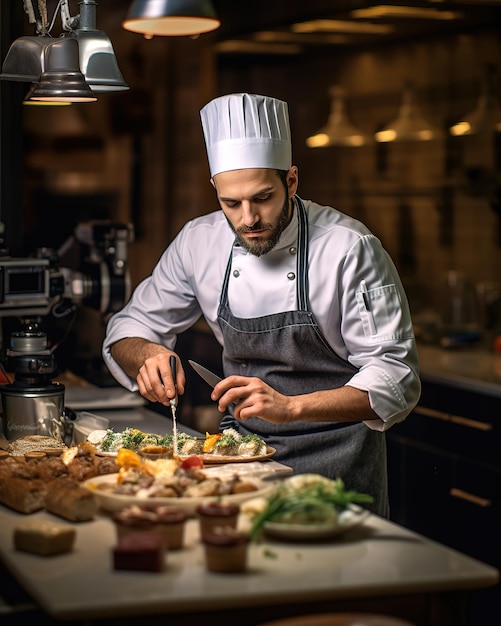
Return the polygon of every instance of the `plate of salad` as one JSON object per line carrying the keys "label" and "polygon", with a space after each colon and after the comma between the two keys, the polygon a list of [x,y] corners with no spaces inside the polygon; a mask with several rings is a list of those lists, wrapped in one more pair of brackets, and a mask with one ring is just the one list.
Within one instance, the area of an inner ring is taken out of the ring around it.
{"label": "plate of salad", "polygon": [[371,502],[373,498],[369,495],[347,490],[341,479],[329,479],[317,474],[298,474],[281,480],[267,496],[248,501],[244,506],[243,511],[250,520],[250,536],[255,537],[262,534],[288,541],[316,541],[337,536],[363,523],[372,513],[360,505]]}

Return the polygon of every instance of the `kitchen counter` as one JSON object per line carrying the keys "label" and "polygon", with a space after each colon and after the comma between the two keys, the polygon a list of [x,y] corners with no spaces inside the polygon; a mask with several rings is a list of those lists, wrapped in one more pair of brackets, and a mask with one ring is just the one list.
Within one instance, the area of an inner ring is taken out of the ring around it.
{"label": "kitchen counter", "polygon": [[[103,514],[94,521],[77,524],[77,545],[72,553],[45,558],[15,551],[12,542],[13,528],[28,517],[0,506],[0,558],[6,569],[35,603],[22,609],[0,604],[1,623],[13,624],[23,612],[39,612],[45,623],[95,623],[139,624],[147,614],[149,623],[168,621],[189,626],[209,617],[221,626],[237,623],[241,626],[254,625],[271,618],[324,610],[363,610],[387,612],[405,617],[418,626],[457,626],[467,624],[465,606],[470,591],[494,586],[500,580],[497,569],[373,515],[361,525],[335,538],[317,543],[288,543],[272,540],[250,545],[248,572],[238,575],[213,574],[206,571],[196,520],[188,520],[185,549],[167,554],[165,571],[159,574],[113,571],[110,551],[115,543],[115,529],[109,517]],[[168,432],[172,427],[171,420],[142,407],[124,411],[95,411],[108,417],[113,428],[136,426],[146,430]],[[29,518],[54,518],[45,512],[38,512]],[[271,471],[284,467],[267,460]]]}
{"label": "kitchen counter", "polygon": [[[354,608],[362,601],[387,599],[387,606],[391,607],[391,598],[398,597],[401,603],[409,594],[442,602],[449,592],[464,592],[497,584],[499,574],[497,570],[373,515],[362,525],[333,540],[309,544],[283,543],[271,540],[250,545],[248,572],[240,575],[215,574],[206,571],[197,520],[188,520],[184,550],[167,554],[165,571],[159,574],[113,571],[110,551],[115,543],[115,529],[110,519],[104,515],[92,522],[77,525],[77,540],[73,553],[45,558],[15,551],[12,544],[13,529],[27,517],[0,507],[0,553],[3,563],[43,611],[56,620],[103,620],[162,615],[174,624],[173,616],[183,616],[183,623],[192,623],[193,614],[204,612],[207,619],[213,611],[232,611],[234,623],[247,623],[245,615],[260,608],[265,617],[269,607],[282,609],[282,614],[288,614],[294,605],[351,600]],[[441,626],[461,624],[452,604],[449,608],[451,622],[440,621]],[[41,512],[29,517],[46,519],[50,514]]]}
{"label": "kitchen counter", "polygon": [[479,347],[471,347],[459,349],[447,349],[431,346],[418,344],[420,363],[421,379],[433,382],[440,383],[490,395],[501,398],[501,354],[495,353]]}

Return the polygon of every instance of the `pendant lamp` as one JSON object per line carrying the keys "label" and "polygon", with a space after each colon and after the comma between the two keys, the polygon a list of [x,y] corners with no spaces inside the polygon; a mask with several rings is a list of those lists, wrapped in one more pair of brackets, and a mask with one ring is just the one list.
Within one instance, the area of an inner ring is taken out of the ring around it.
{"label": "pendant lamp", "polygon": [[495,72],[494,67],[488,66],[485,68],[481,93],[477,102],[476,108],[455,124],[449,128],[450,134],[454,136],[461,136],[479,134],[483,132],[501,132],[501,107],[493,91],[492,85]]}
{"label": "pendant lamp", "polygon": [[438,137],[440,134],[439,130],[433,127],[421,114],[415,101],[413,92],[410,86],[406,85],[403,92],[400,109],[397,118],[383,129],[375,134],[376,141],[381,142],[404,141],[427,141]]}
{"label": "pendant lamp", "polygon": [[306,145],[311,148],[318,148],[334,146],[356,147],[361,146],[370,142],[370,138],[355,127],[351,123],[348,119],[345,109],[345,90],[339,86],[333,86],[329,92],[331,96],[331,105],[329,117],[326,125],[316,133],[306,139]]}
{"label": "pendant lamp", "polygon": [[[96,0],[80,0],[80,15],[71,18],[68,7],[68,0],[60,0],[61,19],[65,35],[57,38],[50,36],[45,10],[43,23],[37,26],[38,36],[22,36],[15,40],[10,47],[3,63],[0,79],[35,83],[39,82],[47,69],[47,58],[54,45],[63,46],[69,56],[65,58],[62,50],[58,50],[58,70],[67,70],[80,72],[94,92],[120,91],[129,89],[120,72],[111,42],[105,33],[96,29]],[[75,97],[76,91],[82,93],[77,84],[81,77],[68,75],[68,97]],[[58,44],[63,40],[74,40],[77,52],[77,63],[74,65],[74,44]],[[57,79],[58,91],[64,92],[64,77],[61,73]],[[38,88],[34,85],[29,95],[31,99]],[[39,8],[44,4],[46,0],[39,0]],[[47,86],[48,77],[45,76],[44,90]],[[35,20],[34,13],[29,22]],[[31,0],[28,1],[26,6],[30,6]],[[55,67],[51,67],[51,72],[55,71]],[[56,81],[53,74],[51,80]]]}
{"label": "pendant lamp", "polygon": [[39,80],[41,73],[45,70],[46,64],[46,55],[49,48],[58,40],[48,36],[22,36],[15,40],[11,45],[8,51],[2,66],[2,72],[0,75],[0,80],[4,80],[26,82],[35,82]]}
{"label": "pendant lamp", "polygon": [[148,37],[157,36],[194,36],[217,29],[220,25],[220,21],[217,16],[212,4],[209,0],[134,0],[130,7],[126,18],[122,23],[123,28],[130,31],[143,34]]}
{"label": "pendant lamp", "polygon": [[78,42],[80,67],[90,88],[96,93],[123,91],[129,89],[120,71],[111,41],[105,32],[96,29],[96,0],[81,0],[80,5],[80,12],[77,28],[70,28],[63,18],[63,27],[69,31],[69,36]]}
{"label": "pendant lamp", "polygon": [[79,68],[79,59],[78,44],[76,40],[66,37],[62,37],[58,39],[52,39],[52,44],[46,46],[44,70],[39,78],[39,82],[35,82],[25,98],[29,100],[48,102],[56,101],[61,102],[92,102],[98,99],[90,88]]}

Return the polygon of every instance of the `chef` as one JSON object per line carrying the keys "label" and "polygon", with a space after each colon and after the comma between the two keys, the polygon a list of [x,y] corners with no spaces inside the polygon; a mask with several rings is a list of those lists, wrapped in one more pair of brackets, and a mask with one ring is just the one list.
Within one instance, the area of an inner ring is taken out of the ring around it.
{"label": "chef", "polygon": [[[215,98],[200,111],[212,183],[221,209],[189,221],[163,253],[151,275],[138,285],[126,306],[109,320],[102,356],[117,381],[130,390],[138,390],[147,400],[167,404],[176,393],[168,358],[174,353],[177,335],[187,330],[203,315],[223,349],[224,378],[213,390],[212,397],[223,414],[220,431],[231,426],[243,434],[255,433],[276,449],[275,459],[300,472],[318,473],[331,478],[342,478],[347,488],[370,494],[375,501],[368,508],[385,517],[389,514],[386,459],[385,430],[405,419],[417,402],[420,392],[417,352],[408,303],[395,266],[377,238],[363,224],[333,208],[297,196],[298,168],[292,164],[292,150],[287,103],[272,97],[241,93]],[[182,395],[186,381],[182,364],[178,358],[177,391]]]}

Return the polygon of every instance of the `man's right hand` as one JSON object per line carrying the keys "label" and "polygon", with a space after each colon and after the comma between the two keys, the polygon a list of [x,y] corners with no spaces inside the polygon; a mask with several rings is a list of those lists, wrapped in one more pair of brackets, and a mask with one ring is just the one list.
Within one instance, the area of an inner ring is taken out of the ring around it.
{"label": "man's right hand", "polygon": [[[136,379],[140,394],[151,402],[159,402],[165,405],[169,405],[171,399],[175,397],[177,384],[177,393],[181,396],[184,392],[186,379],[179,357],[173,352],[161,345],[139,338],[125,338],[115,343],[110,349],[113,357],[129,376]],[[173,379],[172,372],[170,366],[170,355],[176,356],[177,362],[176,382]]]}

